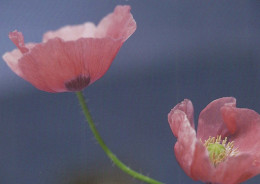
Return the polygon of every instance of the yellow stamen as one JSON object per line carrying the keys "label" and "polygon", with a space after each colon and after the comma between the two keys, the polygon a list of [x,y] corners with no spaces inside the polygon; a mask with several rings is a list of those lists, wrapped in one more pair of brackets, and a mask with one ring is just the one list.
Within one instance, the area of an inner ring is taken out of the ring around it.
{"label": "yellow stamen", "polygon": [[224,140],[221,140],[221,136],[217,136],[217,138],[213,137],[209,137],[209,139],[207,140],[205,140],[204,145],[207,149],[209,154],[209,157],[212,162],[215,165],[213,166],[217,166],[219,163],[224,161],[229,157],[236,156],[234,155],[238,154],[238,149],[236,148],[234,148],[234,142],[228,142],[227,144],[227,138],[226,136]]}

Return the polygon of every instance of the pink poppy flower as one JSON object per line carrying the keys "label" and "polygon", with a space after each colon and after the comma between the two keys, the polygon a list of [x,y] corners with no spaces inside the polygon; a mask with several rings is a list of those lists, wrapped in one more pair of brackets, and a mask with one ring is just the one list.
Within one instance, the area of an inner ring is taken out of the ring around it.
{"label": "pink poppy flower", "polygon": [[71,26],[66,26],[56,31],[50,31],[44,34],[43,39],[43,43],[30,43],[24,44],[24,38],[21,32],[14,31],[9,34],[9,37],[18,48],[12,51],[4,54],[3,58],[11,69],[19,76],[28,81],[37,88],[44,91],[51,92],[79,91],[91,84],[103,76],[110,66],[117,53],[124,42],[133,34],[136,29],[136,23],[130,11],[131,7],[129,6],[117,6],[114,11],[102,19],[100,23],[96,26],[90,22],[81,25]]}
{"label": "pink poppy flower", "polygon": [[190,100],[185,100],[174,107],[168,115],[168,120],[173,133],[177,137],[177,141],[174,147],[176,158],[178,162],[188,176],[195,180],[200,180],[207,183],[230,184],[235,184],[240,183],[260,173],[260,115],[252,110],[244,108],[236,108],[236,99],[229,97],[225,97],[216,100],[210,103],[199,115],[198,127],[197,134],[194,127],[193,112],[193,106]]}

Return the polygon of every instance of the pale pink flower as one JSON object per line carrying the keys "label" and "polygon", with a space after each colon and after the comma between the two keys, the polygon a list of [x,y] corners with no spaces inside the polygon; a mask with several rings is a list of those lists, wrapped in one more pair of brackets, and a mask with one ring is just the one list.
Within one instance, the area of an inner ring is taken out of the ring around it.
{"label": "pale pink flower", "polygon": [[[240,183],[260,173],[260,115],[252,110],[244,108],[236,108],[236,100],[231,97],[224,97],[216,100],[210,103],[199,115],[197,135],[194,127],[193,112],[193,106],[190,100],[185,100],[174,107],[168,115],[168,120],[173,133],[177,137],[177,141],[174,147],[176,158],[178,162],[188,176],[195,180],[200,180],[207,183],[230,184],[235,184]],[[218,147],[216,150],[214,146]],[[212,151],[213,146],[215,150]]]}
{"label": "pale pink flower", "polygon": [[51,92],[79,91],[91,84],[103,76],[110,66],[117,53],[124,42],[133,34],[136,29],[136,23],[130,11],[130,6],[117,6],[114,11],[102,19],[100,23],[96,26],[90,22],[81,25],[71,26],[66,26],[56,31],[50,31],[44,34],[43,39],[43,43],[30,43],[24,44],[24,38],[21,32],[14,31],[9,34],[9,38],[14,42],[18,49],[8,52],[3,55],[3,58],[11,69],[19,76],[33,84],[37,88],[44,91]]}

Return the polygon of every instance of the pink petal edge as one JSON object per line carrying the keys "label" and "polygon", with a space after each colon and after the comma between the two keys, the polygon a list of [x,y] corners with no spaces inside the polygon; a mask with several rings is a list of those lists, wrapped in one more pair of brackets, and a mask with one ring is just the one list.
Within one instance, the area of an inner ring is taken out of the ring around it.
{"label": "pink petal edge", "polygon": [[181,103],[177,104],[168,114],[168,121],[172,130],[173,134],[177,137],[178,137],[178,133],[180,124],[184,121],[183,120],[182,118],[185,116],[179,115],[182,112],[186,115],[190,123],[192,128],[195,128],[194,123],[194,113],[193,106],[191,101],[187,99],[184,99]]}
{"label": "pink petal edge", "polygon": [[177,141],[174,147],[174,150],[177,161],[186,173],[187,175],[191,176],[190,167],[192,163],[192,159],[194,152],[196,140],[196,133],[194,129],[191,125],[186,115],[183,111],[177,109],[171,113],[177,120],[175,121],[169,122],[174,134],[177,135]]}
{"label": "pink petal edge", "polygon": [[21,53],[25,53],[29,51],[29,49],[25,47],[24,42],[24,38],[22,33],[17,31],[17,30],[14,31],[9,33],[9,37],[11,41],[12,39],[12,41],[17,47],[20,51]]}
{"label": "pink petal edge", "polygon": [[240,150],[238,151],[252,154],[254,157],[254,164],[258,169],[260,172],[260,142],[258,141],[260,138],[260,115],[256,112],[250,109],[243,108],[239,108],[228,106],[224,106],[221,110],[224,121],[231,131],[232,133],[229,137],[230,141],[234,141],[235,146]]}
{"label": "pink petal edge", "polygon": [[127,5],[123,6],[119,5],[115,7],[114,12],[109,14],[101,20],[97,27],[96,31],[95,36],[99,38],[105,37],[109,37],[122,40],[124,42],[135,32],[136,28],[136,23],[131,13],[130,14],[131,7]]}
{"label": "pink petal edge", "polygon": [[197,133],[197,137],[203,141],[208,139],[210,137],[208,136],[215,137],[219,135],[223,135],[222,136],[227,134],[228,130],[224,122],[223,121],[222,116],[220,111],[221,107],[228,104],[231,106],[235,106],[236,104],[236,99],[232,97],[224,97],[213,101],[204,108],[201,112],[199,116]]}
{"label": "pink petal edge", "polygon": [[76,41],[77,39],[84,38],[94,38],[95,36],[96,26],[91,22],[86,22],[86,23],[78,25],[70,26],[65,26],[55,31],[50,31],[46,32],[43,36],[43,42],[45,42],[51,39],[56,38],[60,38],[64,40],[65,41]]}
{"label": "pink petal edge", "polygon": [[62,39],[65,41],[69,41],[76,40],[83,37],[84,38],[101,38],[110,37],[117,40],[122,40],[123,43],[125,41],[135,32],[136,28],[136,23],[131,13],[130,14],[131,7],[127,5],[123,6],[116,6],[113,13],[108,14],[108,15],[101,20],[97,27],[96,27],[94,23],[90,22],[86,22],[86,23],[82,25],[66,26],[59,29],[55,31],[50,31],[44,34],[43,38],[43,42],[45,42],[49,40],[57,37]]}

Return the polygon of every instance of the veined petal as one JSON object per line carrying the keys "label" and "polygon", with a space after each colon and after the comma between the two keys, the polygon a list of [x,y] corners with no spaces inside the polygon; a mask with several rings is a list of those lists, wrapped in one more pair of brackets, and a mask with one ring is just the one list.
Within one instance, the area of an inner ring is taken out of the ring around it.
{"label": "veined petal", "polygon": [[36,45],[30,52],[22,57],[19,61],[18,66],[23,73],[23,78],[31,83],[39,89],[49,92],[58,92],[71,91],[67,89],[65,84],[82,76],[89,77],[90,79],[88,85],[100,78],[108,69],[122,44],[120,41],[116,41],[108,38],[100,39],[86,38],[82,38],[76,41],[71,41],[65,42],[57,37],[56,39],[52,39],[45,43]]}
{"label": "veined petal", "polygon": [[9,34],[10,39],[14,42],[18,49],[12,51],[4,54],[3,58],[11,69],[19,76],[32,83],[35,87],[44,91],[51,92],[79,91],[94,82],[105,74],[123,43],[136,29],[136,25],[131,13],[130,12],[130,6],[116,6],[115,11],[101,21],[98,31],[95,25],[89,22],[82,25],[70,26],[66,26],[56,31],[50,31],[45,34],[43,38],[43,43],[37,44],[24,44],[24,38],[21,32],[15,31]]}

